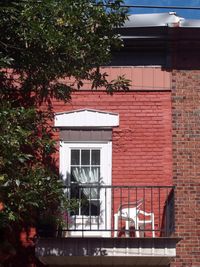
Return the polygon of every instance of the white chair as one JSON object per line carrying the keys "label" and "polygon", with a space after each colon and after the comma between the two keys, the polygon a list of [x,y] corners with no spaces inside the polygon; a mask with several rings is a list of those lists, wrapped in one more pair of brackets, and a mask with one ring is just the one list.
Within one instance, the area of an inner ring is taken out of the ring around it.
{"label": "white chair", "polygon": [[[152,237],[155,237],[154,224],[154,213],[148,213],[144,211],[140,210],[143,203],[143,200],[139,200],[139,201],[132,203],[121,204],[118,210],[114,215],[114,237],[117,237],[118,235],[119,226],[119,222],[125,221],[125,233],[126,237],[130,237],[130,232],[129,230],[131,226],[134,226],[135,230],[135,235],[136,237],[140,237],[140,229],[144,231],[141,231],[144,233],[146,224],[151,224]],[[142,215],[142,219],[139,218],[140,213]],[[148,219],[144,218],[148,216]]]}
{"label": "white chair", "polygon": [[[143,232],[143,237],[145,232],[146,231],[150,231],[152,232],[152,236],[154,239],[155,235],[154,218],[154,214],[153,212],[151,213],[146,212],[142,210],[140,210],[138,214],[139,215],[141,214],[143,217],[143,219],[141,219],[138,217],[135,224],[135,229],[139,229],[139,231],[136,231],[136,237],[140,237],[140,232]],[[151,228],[150,229],[146,229],[145,225],[147,224],[151,224]],[[146,218],[147,217],[149,218]]]}

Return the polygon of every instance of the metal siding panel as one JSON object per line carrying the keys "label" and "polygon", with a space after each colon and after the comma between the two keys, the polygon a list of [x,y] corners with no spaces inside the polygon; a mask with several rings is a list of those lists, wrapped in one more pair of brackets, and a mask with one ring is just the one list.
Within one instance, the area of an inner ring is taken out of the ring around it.
{"label": "metal siding panel", "polygon": [[63,141],[111,141],[112,139],[112,130],[69,130],[64,129],[60,131],[60,139]]}

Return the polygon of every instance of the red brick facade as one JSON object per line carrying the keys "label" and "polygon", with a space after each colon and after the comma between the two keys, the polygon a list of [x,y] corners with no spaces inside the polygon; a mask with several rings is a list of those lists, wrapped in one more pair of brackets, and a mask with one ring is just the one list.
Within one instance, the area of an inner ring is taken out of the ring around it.
{"label": "red brick facade", "polygon": [[[121,68],[110,68],[109,73],[114,79],[114,75],[127,72],[129,76],[136,73],[139,74],[131,78],[135,83],[141,84],[141,90],[132,90],[126,93],[120,92],[109,95],[104,91],[80,91],[72,94],[72,98],[69,103],[53,102],[54,113],[59,112],[78,110],[85,108],[117,113],[119,114],[119,127],[114,127],[112,132],[112,185],[152,186],[161,186],[172,185],[172,143],[171,120],[171,91],[169,85],[169,73],[158,68],[146,67],[148,68]],[[148,190],[145,191],[145,204],[148,211],[153,208],[155,215],[155,225],[156,229],[160,229],[162,220],[163,210],[160,215],[159,205],[163,207],[166,200],[166,191],[159,191],[155,189],[154,191]],[[120,193],[114,193],[114,209],[116,213],[120,203]],[[144,198],[144,194],[143,190],[138,190],[137,195],[137,199]],[[143,80],[147,81],[149,75],[150,81],[149,86],[143,87]],[[128,192],[123,191],[123,195],[128,200]],[[133,195],[130,200],[134,202],[135,191]],[[155,236],[160,236],[161,232],[157,231]],[[57,154],[57,159],[59,162],[59,154]],[[161,75],[156,78],[156,74]]]}
{"label": "red brick facade", "polygon": [[200,71],[184,70],[174,70],[172,73],[172,102],[173,124],[173,182],[176,187],[175,200],[176,236],[181,237],[182,241],[177,245],[177,257],[175,262],[172,266],[180,267],[184,266],[191,267],[200,267],[200,210],[199,206],[200,202]]}
{"label": "red brick facade", "polygon": [[117,93],[111,96],[104,92],[81,92],[73,94],[71,103],[64,104],[58,103],[54,106],[56,111],[66,111],[84,108],[90,108],[105,111],[115,112],[119,113],[120,120],[119,127],[113,128],[113,151],[112,156],[113,160],[112,167],[113,172],[112,177],[113,184],[152,185],[171,185],[172,181],[172,173],[171,166],[172,162],[171,155],[171,96],[170,92],[141,92]]}

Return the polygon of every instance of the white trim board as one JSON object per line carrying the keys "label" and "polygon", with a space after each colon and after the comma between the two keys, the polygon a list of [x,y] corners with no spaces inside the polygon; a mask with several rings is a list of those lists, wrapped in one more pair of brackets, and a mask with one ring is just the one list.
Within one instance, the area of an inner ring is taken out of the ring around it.
{"label": "white trim board", "polygon": [[89,109],[84,109],[80,110],[76,110],[68,112],[56,113],[55,116],[55,127],[67,127],[74,128],[72,127],[86,128],[95,127],[99,128],[101,127],[110,128],[114,127],[119,126],[119,114],[115,113],[101,111]]}

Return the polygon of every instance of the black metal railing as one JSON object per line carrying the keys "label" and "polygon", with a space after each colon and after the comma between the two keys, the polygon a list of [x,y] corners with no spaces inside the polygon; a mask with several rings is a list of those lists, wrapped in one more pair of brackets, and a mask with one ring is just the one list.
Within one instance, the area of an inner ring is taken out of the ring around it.
{"label": "black metal railing", "polygon": [[96,185],[82,184],[74,184],[70,187],[66,187],[66,194],[72,203],[70,209],[66,212],[64,225],[61,232],[62,236],[69,237],[80,236],[85,237],[90,236],[113,237],[168,237],[174,232],[174,188],[171,186],[113,186],[97,184]]}

